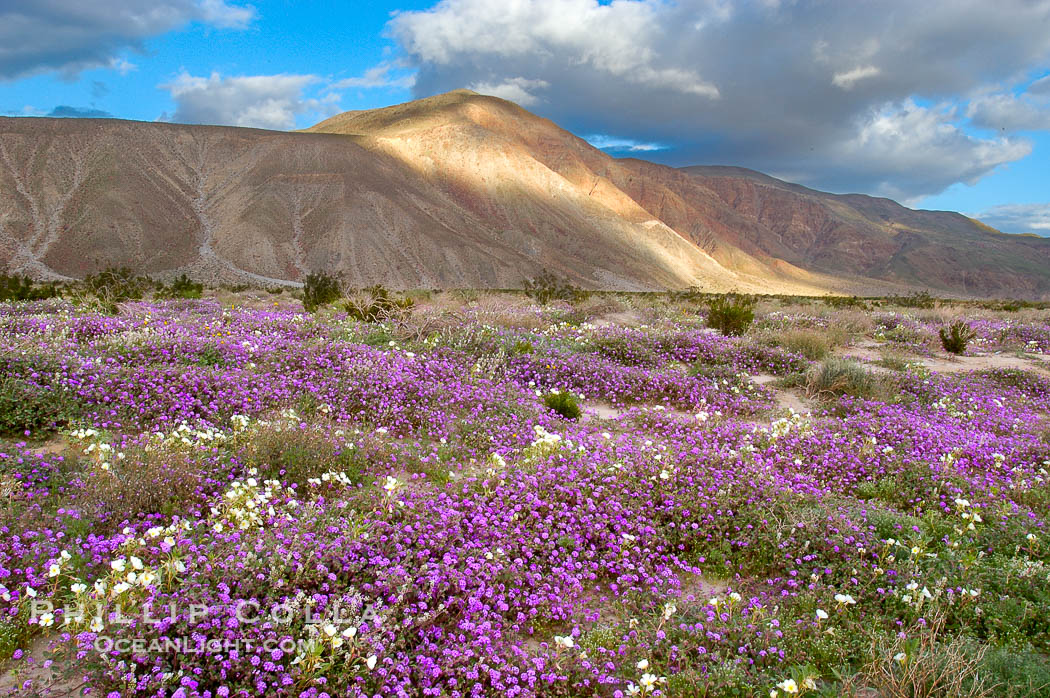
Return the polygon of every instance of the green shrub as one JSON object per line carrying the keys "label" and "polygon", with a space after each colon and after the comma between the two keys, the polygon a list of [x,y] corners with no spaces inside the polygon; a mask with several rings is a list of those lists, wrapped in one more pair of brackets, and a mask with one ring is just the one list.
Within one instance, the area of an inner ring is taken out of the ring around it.
{"label": "green shrub", "polygon": [[991,647],[983,657],[982,668],[1001,696],[1008,698],[1026,698],[1030,696],[1050,696],[1050,659],[1034,651],[1022,651]]}
{"label": "green shrub", "polygon": [[16,275],[0,274],[0,302],[10,302],[40,300],[56,296],[59,292],[56,283],[39,285],[35,284],[29,277]]}
{"label": "green shrub", "polygon": [[711,299],[708,304],[707,326],[719,330],[724,336],[740,336],[744,334],[753,322],[755,301],[753,297],[728,294]]}
{"label": "green shrub", "polygon": [[547,393],[544,397],[544,404],[565,419],[576,420],[583,414],[577,399],[572,393],[559,391]]}
{"label": "green shrub", "polygon": [[960,355],[964,353],[968,345],[976,336],[976,332],[965,323],[961,321],[955,321],[945,328],[939,329],[939,334],[942,346],[946,352],[957,355]]}
{"label": "green shrub", "polygon": [[868,310],[868,305],[864,300],[856,296],[828,296],[824,298],[825,305],[835,308],[853,308],[863,310]]}
{"label": "green shrub", "polygon": [[174,280],[168,285],[161,288],[158,295],[165,298],[198,299],[202,297],[204,287],[202,283],[198,283],[191,280],[186,274],[182,274]]}
{"label": "green shrub", "polygon": [[208,345],[202,349],[198,357],[197,362],[199,365],[207,367],[220,367],[225,366],[227,362],[224,354],[218,346],[214,345]]}
{"label": "green shrub", "polygon": [[915,292],[906,296],[893,295],[888,298],[889,302],[894,305],[902,307],[922,309],[930,309],[935,306],[936,300],[928,291],[922,291],[920,292]]}
{"label": "green shrub", "polygon": [[339,299],[342,295],[341,284],[338,279],[323,272],[316,272],[305,276],[303,290],[303,304],[306,312],[313,313],[316,309]]}
{"label": "green shrub", "polygon": [[588,297],[588,293],[567,281],[556,276],[548,270],[544,270],[540,275],[524,282],[524,290],[527,296],[539,304],[544,305],[556,300],[572,302],[583,300]]}
{"label": "green shrub", "polygon": [[349,317],[358,321],[377,323],[400,316],[414,306],[414,300],[409,297],[394,297],[383,285],[376,285],[352,294],[343,306]]}
{"label": "green shrub", "polygon": [[668,292],[668,299],[673,303],[679,303],[689,305],[699,305],[703,300],[705,295],[699,286],[694,285],[682,290],[673,290]]}
{"label": "green shrub", "polygon": [[517,340],[508,353],[513,356],[525,355],[533,353],[534,348],[531,342],[524,340]]}
{"label": "green shrub", "polygon": [[632,337],[620,335],[613,335],[609,336],[599,336],[594,339],[595,352],[603,357],[610,359],[622,365],[629,366],[654,366],[659,363],[659,359],[651,346]]}

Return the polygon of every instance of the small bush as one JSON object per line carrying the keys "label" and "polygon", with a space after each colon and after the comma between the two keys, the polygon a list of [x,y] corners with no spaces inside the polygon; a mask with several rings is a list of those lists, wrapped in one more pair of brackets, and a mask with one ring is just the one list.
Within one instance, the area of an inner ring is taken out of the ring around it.
{"label": "small bush", "polygon": [[812,361],[822,360],[831,352],[831,343],[824,333],[811,330],[793,330],[783,334],[776,339],[777,343],[788,351],[802,355]]}
{"label": "small bush", "polygon": [[833,308],[852,308],[866,311],[869,307],[864,300],[856,296],[828,296],[824,298],[825,304]]}
{"label": "small bush", "polygon": [[285,483],[305,487],[309,479],[319,477],[328,472],[344,472],[353,484],[361,484],[364,480],[363,472],[364,457],[354,449],[333,443],[327,435],[315,430],[293,428],[267,432],[253,443],[248,463],[257,468],[262,478],[277,479]]}
{"label": "small bush", "polygon": [[683,290],[673,290],[668,292],[668,299],[673,303],[679,303],[687,305],[699,305],[703,300],[705,295],[700,287],[695,285]]}
{"label": "small bush", "polygon": [[313,313],[316,309],[339,299],[342,295],[342,289],[340,281],[336,278],[323,272],[316,272],[305,276],[303,290],[303,304],[306,312]]}
{"label": "small bush", "polygon": [[755,301],[753,297],[728,294],[714,298],[709,302],[708,307],[707,326],[719,330],[724,336],[740,336],[744,334],[753,322]]}
{"label": "small bush", "polygon": [[202,349],[197,358],[197,363],[202,366],[207,367],[221,367],[227,365],[226,357],[220,348],[215,345],[208,345]]}
{"label": "small bush", "polygon": [[84,488],[81,502],[85,514],[99,530],[110,532],[125,522],[152,515],[171,516],[186,510],[187,506],[204,501],[216,483],[206,484],[208,479],[202,462],[186,454],[167,449],[149,450],[134,448],[125,452],[126,458],[107,470],[93,468],[83,476]]}
{"label": "small bush", "polygon": [[376,323],[399,317],[414,306],[414,300],[409,297],[394,297],[383,285],[376,285],[359,292],[354,292],[343,306],[349,317],[358,321]]}
{"label": "small bush", "polygon": [[655,366],[661,361],[650,345],[639,341],[636,337],[624,335],[612,335],[608,336],[599,336],[594,339],[595,350],[601,356],[612,360],[622,365],[629,366]]}
{"label": "small bush", "polygon": [[880,366],[896,372],[906,372],[914,365],[903,355],[890,351],[883,353],[875,363]]}
{"label": "small bush", "polygon": [[942,633],[943,618],[933,617],[924,627],[913,629],[908,635],[902,632],[892,640],[884,639],[875,643],[871,653],[874,658],[865,668],[863,684],[875,689],[875,695],[917,698],[954,697],[979,698],[1001,694],[986,680],[982,665],[986,648],[977,646],[973,641],[961,636],[947,637]]}
{"label": "small bush", "polygon": [[811,370],[807,377],[807,392],[814,397],[836,397],[846,395],[866,399],[874,399],[882,395],[882,386],[877,376],[857,362],[839,358],[829,358]]}
{"label": "small bush", "polygon": [[582,415],[582,411],[579,405],[577,398],[571,393],[558,391],[549,393],[544,396],[544,404],[565,419],[576,420]]}
{"label": "small bush", "polygon": [[513,356],[525,355],[533,353],[534,348],[531,342],[524,340],[517,340],[508,353]]}
{"label": "small bush", "polygon": [[174,280],[168,285],[161,288],[158,295],[165,298],[180,299],[198,299],[202,297],[204,287],[202,283],[198,283],[191,280],[186,274],[182,274]]}
{"label": "small bush", "polygon": [[1050,694],[1050,660],[1036,652],[992,647],[984,656],[981,668],[993,683],[1000,696],[1007,698],[1026,698],[1032,696],[1045,696]]}
{"label": "small bush", "polygon": [[922,291],[920,292],[915,292],[906,296],[893,295],[888,298],[889,302],[894,305],[902,307],[922,309],[930,309],[935,306],[936,300],[928,291]]}
{"label": "small bush", "polygon": [[957,355],[960,355],[964,353],[968,345],[976,336],[976,332],[965,323],[961,321],[956,321],[947,327],[939,329],[939,334],[942,346],[946,352]]}
{"label": "small bush", "polygon": [[565,280],[558,277],[549,271],[545,270],[538,276],[524,282],[524,290],[527,296],[539,304],[546,305],[555,300],[574,302],[586,299],[589,294],[585,291]]}

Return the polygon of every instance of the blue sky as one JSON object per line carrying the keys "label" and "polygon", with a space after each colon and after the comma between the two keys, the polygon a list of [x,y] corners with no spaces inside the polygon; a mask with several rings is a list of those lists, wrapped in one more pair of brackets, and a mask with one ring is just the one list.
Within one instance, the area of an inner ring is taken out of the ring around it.
{"label": "blue sky", "polygon": [[723,164],[747,166],[824,190],[890,196],[915,207],[960,210],[1010,232],[1050,232],[1050,0],[944,0],[838,3],[765,0],[513,0],[436,0],[382,3],[207,0],[4,0],[0,19],[0,113],[10,115],[110,115],[121,118],[282,128],[304,127],[339,111],[377,107],[462,87],[511,99],[617,155],[641,157],[672,165]]}

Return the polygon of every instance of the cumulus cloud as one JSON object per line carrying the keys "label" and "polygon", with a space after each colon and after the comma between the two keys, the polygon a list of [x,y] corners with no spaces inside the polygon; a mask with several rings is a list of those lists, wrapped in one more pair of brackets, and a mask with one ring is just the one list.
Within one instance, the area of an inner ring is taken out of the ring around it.
{"label": "cumulus cloud", "polygon": [[976,127],[1005,131],[1050,130],[1050,98],[1040,99],[1029,94],[1016,95],[1000,93],[982,96],[971,101],[967,109],[967,115]]}
{"label": "cumulus cloud", "polygon": [[183,71],[172,82],[159,86],[169,92],[176,104],[176,111],[165,119],[173,122],[240,126],[282,130],[294,128],[297,115],[314,111],[329,114],[336,110],[337,95],[331,93],[324,99],[309,98],[304,95],[306,88],[321,81],[316,75],[289,75],[229,76],[213,73],[207,77],[193,76]]}
{"label": "cumulus cloud", "polygon": [[[735,164],[776,173],[793,173],[811,185],[838,191],[873,191],[913,199],[938,192],[957,181],[972,181],[1030,152],[1029,144],[1012,138],[974,134],[982,108],[968,114],[967,104],[981,95],[1015,92],[1013,82],[1050,67],[1050,3],[1046,0],[946,0],[825,3],[821,0],[752,3],[745,0],[517,0],[507,4],[482,0],[442,0],[429,9],[395,14],[388,28],[404,59],[417,69],[414,95],[424,96],[466,86],[485,87],[523,103],[577,133],[615,134],[628,140],[669,145],[652,158],[674,165],[706,163]],[[1030,87],[1050,93],[1050,77]],[[542,90],[516,81],[542,81]]]}
{"label": "cumulus cloud", "polygon": [[983,222],[1004,232],[1013,233],[1027,233],[1050,237],[1050,203],[1033,203],[1029,204],[1015,204],[996,206],[974,216]]}
{"label": "cumulus cloud", "polygon": [[544,80],[536,80],[518,77],[505,80],[497,84],[488,82],[472,83],[469,88],[481,94],[493,96],[517,103],[522,106],[532,106],[540,100],[533,92],[548,87],[549,83]]}
{"label": "cumulus cloud", "polygon": [[467,65],[482,71],[492,58],[504,65],[517,62],[538,63],[555,72],[565,63],[587,68],[600,75],[617,78],[629,83],[655,86],[672,92],[710,98],[718,96],[718,90],[690,67],[673,64],[662,58],[653,46],[663,34],[659,4],[655,2],[618,1],[605,6],[594,0],[527,0],[509,3],[493,3],[486,0],[443,0],[430,11],[398,13],[391,21],[391,33],[412,57],[422,63],[451,68]]}
{"label": "cumulus cloud", "polygon": [[834,147],[834,160],[827,166],[845,176],[854,171],[853,179],[864,183],[863,190],[910,203],[924,195],[940,191],[959,181],[972,184],[997,165],[1022,158],[1031,153],[1031,143],[1003,137],[992,139],[978,138],[968,134],[957,125],[955,110],[950,107],[923,107],[908,99],[902,104],[885,108],[861,123],[854,138]]}
{"label": "cumulus cloud", "polygon": [[70,78],[88,68],[109,67],[124,72],[135,67],[120,56],[123,51],[141,49],[143,40],[195,22],[200,22],[214,27],[240,29],[250,24],[256,12],[251,6],[231,4],[222,0],[38,0],[5,0],[0,6],[0,79],[10,79],[41,72],[56,71]]}

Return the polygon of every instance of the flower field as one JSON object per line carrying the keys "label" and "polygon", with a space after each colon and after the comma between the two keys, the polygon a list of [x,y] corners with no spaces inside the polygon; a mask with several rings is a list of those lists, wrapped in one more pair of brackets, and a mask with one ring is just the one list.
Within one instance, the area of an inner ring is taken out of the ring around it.
{"label": "flower field", "polygon": [[[746,335],[727,338],[704,327],[704,307],[665,297],[622,296],[536,306],[517,296],[430,294],[395,322],[358,322],[334,305],[309,315],[289,296],[245,295],[127,303],[112,315],[57,299],[0,306],[0,660],[5,668],[0,694],[221,697],[230,696],[1050,696],[1050,315],[1045,311],[969,313],[976,337],[963,357],[949,362],[938,344],[939,311],[901,308],[837,309],[815,303],[762,301]],[[845,363],[843,378],[821,378]]]}

